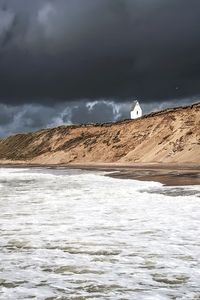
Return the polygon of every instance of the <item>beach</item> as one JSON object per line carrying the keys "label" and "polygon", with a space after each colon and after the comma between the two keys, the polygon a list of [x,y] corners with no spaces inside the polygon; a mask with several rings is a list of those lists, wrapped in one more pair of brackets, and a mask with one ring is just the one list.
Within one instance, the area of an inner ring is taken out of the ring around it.
{"label": "beach", "polygon": [[110,163],[98,164],[94,163],[84,164],[56,164],[58,165],[50,164],[45,165],[37,164],[28,164],[25,162],[18,162],[20,163],[12,162],[4,162],[0,161],[0,167],[3,168],[50,168],[55,169],[60,168],[65,169],[79,169],[91,171],[98,170],[96,171],[109,172],[105,175],[115,178],[126,179],[131,179],[143,181],[152,181],[159,182],[167,186],[179,186],[196,185],[200,185],[200,165],[196,164],[163,164],[159,163],[145,164],[130,164]]}
{"label": "beach", "polygon": [[113,164],[113,165],[89,166],[78,166],[84,169],[95,169],[109,172],[108,176],[115,178],[127,179],[131,179],[145,181],[152,181],[159,182],[167,186],[177,186],[196,185],[200,185],[200,166],[196,165],[190,165],[192,164],[186,165],[177,165],[169,164],[165,165],[159,164],[137,164],[133,166]]}

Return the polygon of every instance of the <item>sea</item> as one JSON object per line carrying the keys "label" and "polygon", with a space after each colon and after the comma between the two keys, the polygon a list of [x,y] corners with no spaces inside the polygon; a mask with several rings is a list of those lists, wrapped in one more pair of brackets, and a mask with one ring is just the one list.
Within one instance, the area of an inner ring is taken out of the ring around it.
{"label": "sea", "polygon": [[83,300],[88,299],[109,300],[135,300],[200,299],[200,186],[176,187],[165,187],[161,183],[109,178],[106,172],[94,171],[73,170],[62,168],[34,168],[30,169],[0,168],[0,300],[32,299],[51,300]]}

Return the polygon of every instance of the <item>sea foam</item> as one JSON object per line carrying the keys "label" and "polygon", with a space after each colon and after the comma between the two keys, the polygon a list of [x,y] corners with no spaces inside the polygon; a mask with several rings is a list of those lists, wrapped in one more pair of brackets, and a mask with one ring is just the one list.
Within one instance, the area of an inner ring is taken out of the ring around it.
{"label": "sea foam", "polygon": [[164,187],[159,183],[117,179],[105,177],[104,173],[75,170],[55,169],[41,169],[0,169],[0,272],[0,299],[27,299],[31,297],[38,299],[138,299],[198,299],[200,295],[199,283],[200,273],[200,245],[199,241],[200,231],[200,187]]}

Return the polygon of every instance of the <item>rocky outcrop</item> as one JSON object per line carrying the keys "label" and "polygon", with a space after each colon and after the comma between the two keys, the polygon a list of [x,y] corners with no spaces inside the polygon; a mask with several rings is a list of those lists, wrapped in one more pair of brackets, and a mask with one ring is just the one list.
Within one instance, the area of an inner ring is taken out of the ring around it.
{"label": "rocky outcrop", "polygon": [[141,163],[157,162],[174,163],[200,163],[200,102],[191,106],[169,109],[159,112],[150,114],[136,120],[127,120],[115,123],[65,126],[49,129],[41,130],[33,133],[21,134],[5,138],[0,140],[0,157],[1,163],[6,162],[24,162],[28,163],[39,164],[96,163],[111,163],[115,162],[124,163],[132,163],[136,162]]}

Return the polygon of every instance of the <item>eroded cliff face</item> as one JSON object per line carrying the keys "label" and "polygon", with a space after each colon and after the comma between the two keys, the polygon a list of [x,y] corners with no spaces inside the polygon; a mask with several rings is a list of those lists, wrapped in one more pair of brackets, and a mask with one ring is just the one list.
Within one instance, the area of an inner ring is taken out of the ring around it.
{"label": "eroded cliff face", "polygon": [[136,162],[141,163],[159,162],[170,163],[200,163],[200,102],[191,106],[167,110],[157,113],[153,113],[136,120],[128,120],[112,124],[103,124],[72,126],[63,126],[51,129],[47,129],[32,133],[20,134],[0,140],[0,158],[1,162],[22,162],[38,164],[97,163],[111,163],[115,162],[122,163],[132,163]]}

